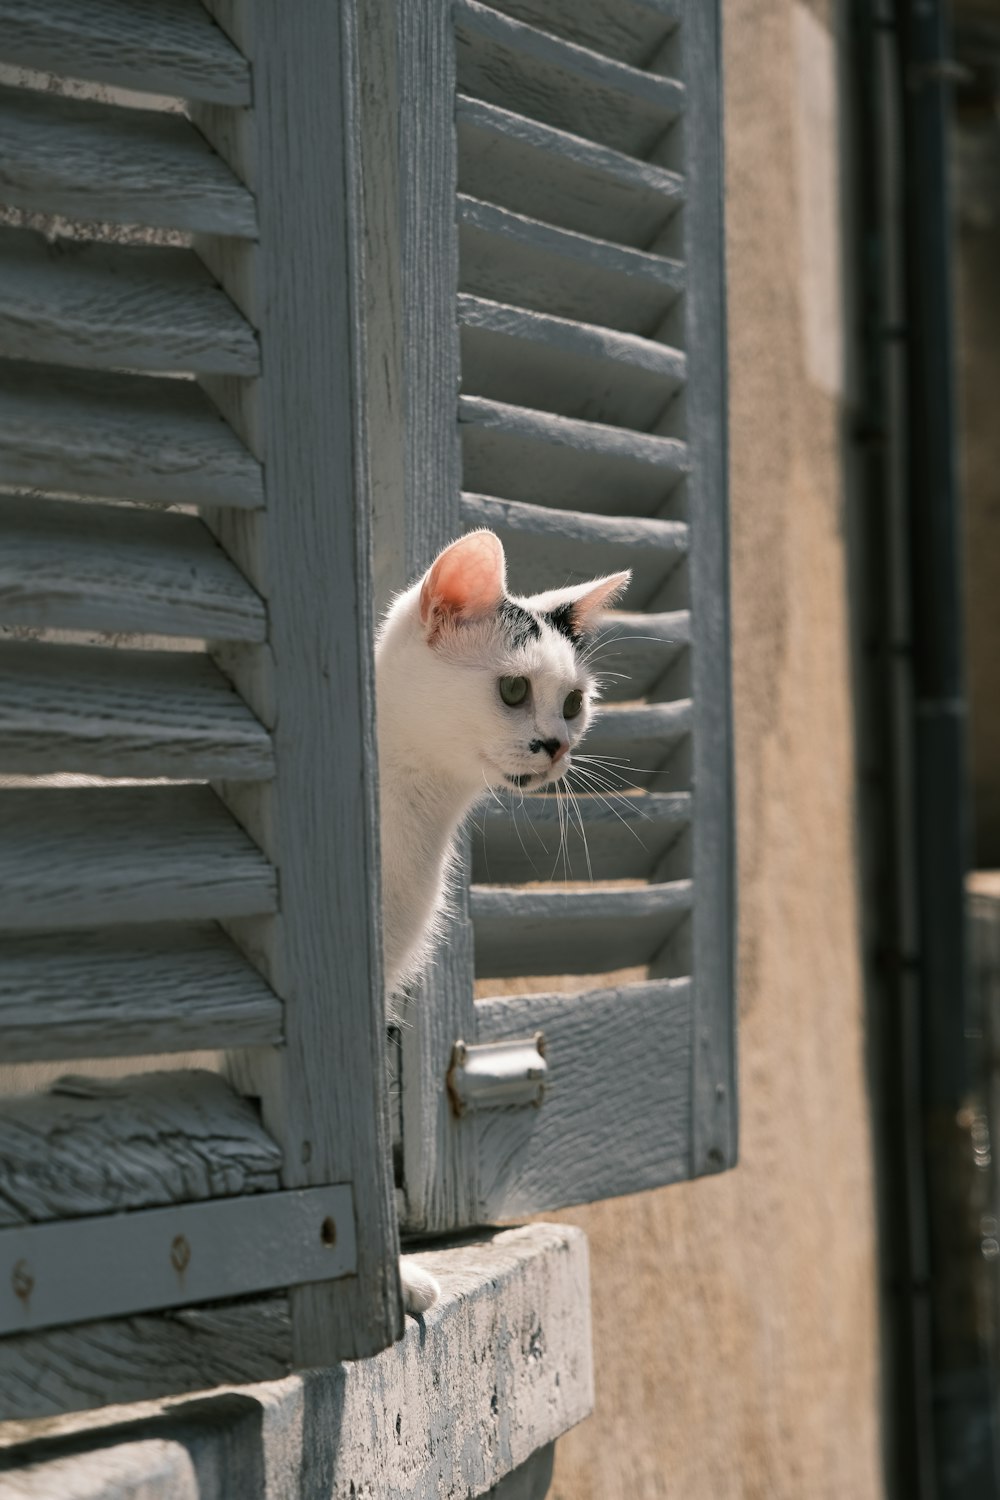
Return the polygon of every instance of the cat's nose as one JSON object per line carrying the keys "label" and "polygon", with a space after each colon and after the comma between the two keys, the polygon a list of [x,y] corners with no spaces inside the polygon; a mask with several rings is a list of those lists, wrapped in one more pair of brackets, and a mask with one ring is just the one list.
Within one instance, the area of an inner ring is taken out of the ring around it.
{"label": "cat's nose", "polygon": [[531,742],[529,749],[534,753],[544,749],[549,755],[553,764],[561,760],[568,750],[568,742],[553,737],[545,740],[538,739]]}

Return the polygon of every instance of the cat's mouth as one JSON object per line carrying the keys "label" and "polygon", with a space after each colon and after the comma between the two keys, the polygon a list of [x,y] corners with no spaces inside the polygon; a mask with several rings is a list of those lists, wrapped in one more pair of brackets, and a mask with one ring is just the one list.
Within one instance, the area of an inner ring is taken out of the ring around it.
{"label": "cat's mouth", "polygon": [[567,767],[564,763],[557,766],[549,767],[545,771],[518,774],[503,772],[504,779],[511,786],[522,789],[530,787],[540,788],[560,779]]}
{"label": "cat's mouth", "polygon": [[506,785],[522,790],[530,788],[539,789],[560,778],[567,767],[568,756],[555,766],[550,766],[544,770],[519,773],[507,771],[484,755],[484,761],[494,776],[498,775]]}

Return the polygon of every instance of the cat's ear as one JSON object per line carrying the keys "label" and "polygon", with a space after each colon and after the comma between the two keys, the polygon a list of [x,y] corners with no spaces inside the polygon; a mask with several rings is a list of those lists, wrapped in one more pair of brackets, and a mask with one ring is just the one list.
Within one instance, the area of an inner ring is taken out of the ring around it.
{"label": "cat's ear", "polygon": [[505,557],[499,537],[487,530],[476,530],[453,542],[440,553],[425,576],[421,586],[419,604],[421,621],[428,633],[429,639],[433,639],[442,624],[450,620],[469,619],[493,613],[504,597],[506,578]]}
{"label": "cat's ear", "polygon": [[558,626],[577,639],[596,629],[604,612],[619,600],[631,580],[631,569],[579,584],[551,591],[531,599],[531,605],[537,612],[551,615]]}

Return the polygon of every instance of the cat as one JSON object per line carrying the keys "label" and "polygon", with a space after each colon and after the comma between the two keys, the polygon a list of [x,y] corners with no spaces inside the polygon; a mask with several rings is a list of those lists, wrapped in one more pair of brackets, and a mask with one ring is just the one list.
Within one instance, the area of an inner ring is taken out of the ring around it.
{"label": "cat", "polygon": [[[389,1013],[401,988],[424,971],[442,932],[458,835],[467,815],[480,798],[501,787],[533,791],[559,781],[572,766],[572,756],[590,721],[598,687],[587,661],[587,640],[602,620],[604,609],[620,597],[632,576],[627,571],[524,598],[507,593],[505,555],[499,537],[484,529],[470,532],[443,549],[424,575],[390,604],[377,634],[375,648],[380,790],[384,972]],[[401,1268],[406,1311],[421,1313],[436,1301],[440,1288],[420,1263],[404,1255]]]}

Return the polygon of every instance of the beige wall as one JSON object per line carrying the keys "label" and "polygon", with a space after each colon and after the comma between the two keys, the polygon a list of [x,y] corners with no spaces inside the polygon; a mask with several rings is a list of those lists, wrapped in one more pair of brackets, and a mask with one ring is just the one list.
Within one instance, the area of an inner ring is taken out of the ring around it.
{"label": "beige wall", "polygon": [[863,1500],[882,1494],[873,1175],[866,1090],[853,816],[852,720],[841,461],[842,359],[835,89],[837,53],[827,28],[831,6],[784,0],[725,0],[731,419],[732,570],[739,849],[741,1164],[725,1176],[568,1213],[591,1237],[598,1396],[596,1414],[557,1445],[554,1500],[756,1499]]}

